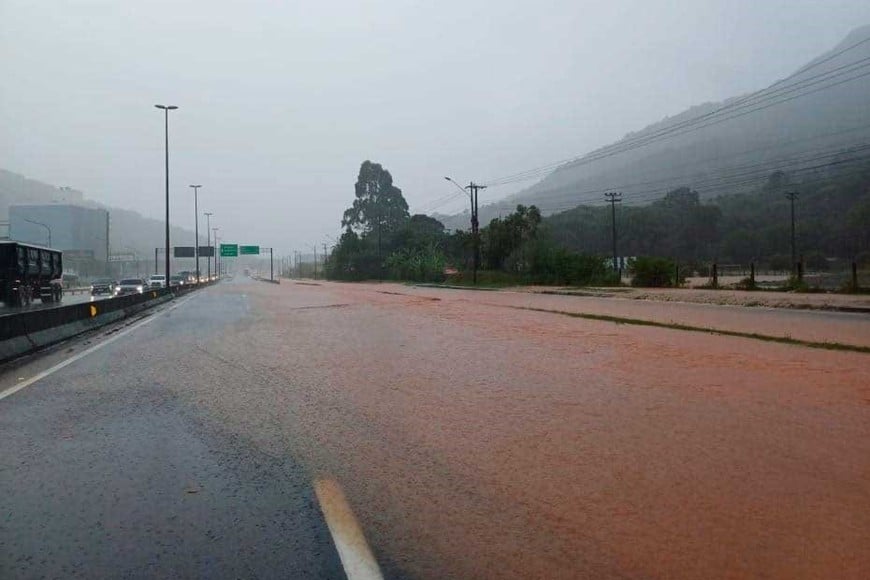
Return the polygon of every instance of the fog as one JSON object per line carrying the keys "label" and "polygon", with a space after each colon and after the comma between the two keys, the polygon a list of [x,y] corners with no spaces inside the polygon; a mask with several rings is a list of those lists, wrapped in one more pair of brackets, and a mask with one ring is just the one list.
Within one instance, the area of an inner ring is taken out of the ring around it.
{"label": "fog", "polygon": [[[870,3],[861,1],[583,2],[575,0],[544,2],[445,0],[439,2],[95,1],[44,2],[0,0],[0,167],[49,183],[82,189],[90,199],[160,218],[163,211],[163,113],[154,108],[156,102],[180,106],[170,116],[172,223],[192,229],[193,199],[188,184],[201,184],[199,211],[210,211],[225,240],[273,246],[284,254],[339,234],[341,214],[353,199],[353,185],[360,163],[368,158],[388,168],[415,213],[451,191],[443,176],[483,181],[583,153],[692,105],[758,89],[786,75],[841,40],[852,28],[870,22]],[[515,188],[487,190],[483,202],[510,194]],[[462,210],[462,199],[438,211]]]}

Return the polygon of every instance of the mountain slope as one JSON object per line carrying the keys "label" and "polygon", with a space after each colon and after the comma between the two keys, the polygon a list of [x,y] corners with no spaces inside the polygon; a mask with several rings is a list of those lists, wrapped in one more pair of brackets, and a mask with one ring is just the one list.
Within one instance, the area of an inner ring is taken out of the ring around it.
{"label": "mountain slope", "polygon": [[[870,145],[870,25],[852,31],[837,47],[815,59],[788,77],[759,92],[718,103],[706,103],[627,135],[623,139],[545,173],[540,181],[500,202],[480,208],[482,224],[520,204],[536,204],[546,215],[584,204],[601,204],[604,191],[617,190],[623,192],[625,203],[647,203],[680,186],[690,186],[706,198],[755,190],[775,170],[783,170],[796,182],[819,167],[835,161],[846,165],[853,159],[870,154],[860,147]],[[438,216],[450,227],[467,227],[467,216]]]}
{"label": "mountain slope", "polygon": [[[65,203],[95,208],[108,209],[110,217],[110,245],[112,253],[134,251],[144,259],[148,259],[153,253],[155,247],[162,247],[165,233],[164,221],[145,217],[133,211],[104,206],[86,198],[82,192],[68,187],[56,187],[0,168],[0,221],[8,221],[8,210],[11,205]],[[194,232],[172,225],[169,232],[174,245],[193,245]],[[200,243],[205,246],[205,236]],[[6,235],[5,229],[0,234]]]}

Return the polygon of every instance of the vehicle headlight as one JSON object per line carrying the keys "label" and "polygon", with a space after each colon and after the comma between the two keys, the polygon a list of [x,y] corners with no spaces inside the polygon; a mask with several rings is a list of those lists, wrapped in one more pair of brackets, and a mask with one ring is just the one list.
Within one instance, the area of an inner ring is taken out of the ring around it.
{"label": "vehicle headlight", "polygon": [[139,293],[142,293],[143,291],[143,286],[139,285],[141,286],[137,286],[136,288]]}

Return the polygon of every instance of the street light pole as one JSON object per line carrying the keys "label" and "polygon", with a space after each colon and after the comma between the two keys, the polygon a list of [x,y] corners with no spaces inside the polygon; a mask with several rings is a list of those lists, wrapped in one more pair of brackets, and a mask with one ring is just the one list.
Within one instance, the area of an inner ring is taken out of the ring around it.
{"label": "street light pole", "polygon": [[25,218],[21,218],[26,222],[40,226],[46,229],[48,237],[48,247],[51,248],[52,246],[52,241],[51,228],[47,225],[43,223],[32,220]]}
{"label": "street light pole", "polygon": [[170,228],[169,221],[170,217],[169,202],[169,154],[168,131],[168,111],[177,109],[179,107],[172,105],[163,105],[157,104],[155,107],[164,111],[165,115],[165,284],[168,289],[171,275],[170,274]]}
{"label": "street light pole", "polygon": [[211,228],[213,233],[213,237],[215,248],[214,256],[215,270],[216,275],[219,280],[220,277],[220,272],[218,258],[219,260],[219,255],[218,251],[219,247],[218,243],[217,232],[220,228],[216,226],[215,228]]}
{"label": "street light pole", "polygon": [[[210,248],[210,252],[214,255],[214,250],[211,246],[211,240],[210,233],[211,235],[210,222],[210,218],[213,212],[203,212],[207,219],[207,247]],[[208,280],[211,281],[211,256],[207,256],[207,260]]]}
{"label": "street light pole", "polygon": [[198,189],[203,186],[199,185],[190,185],[189,187],[193,188],[195,193],[195,243],[194,248],[195,252],[196,274],[196,280],[198,284],[200,281],[199,253],[198,222]]}

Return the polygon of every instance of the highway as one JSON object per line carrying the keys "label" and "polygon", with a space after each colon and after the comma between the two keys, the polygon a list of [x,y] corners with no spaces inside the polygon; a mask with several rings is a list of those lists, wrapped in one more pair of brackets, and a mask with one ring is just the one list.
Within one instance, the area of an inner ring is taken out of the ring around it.
{"label": "highway", "polygon": [[[867,315],[637,302],[603,299],[407,287],[399,284],[267,283],[239,279],[193,293],[124,322],[0,369],[0,498],[0,577],[57,577],[506,578],[774,578],[870,578],[870,353],[870,319]],[[754,338],[664,327],[676,324],[761,335]],[[843,342],[840,351],[800,343]],[[797,343],[775,342],[786,333]]]}

